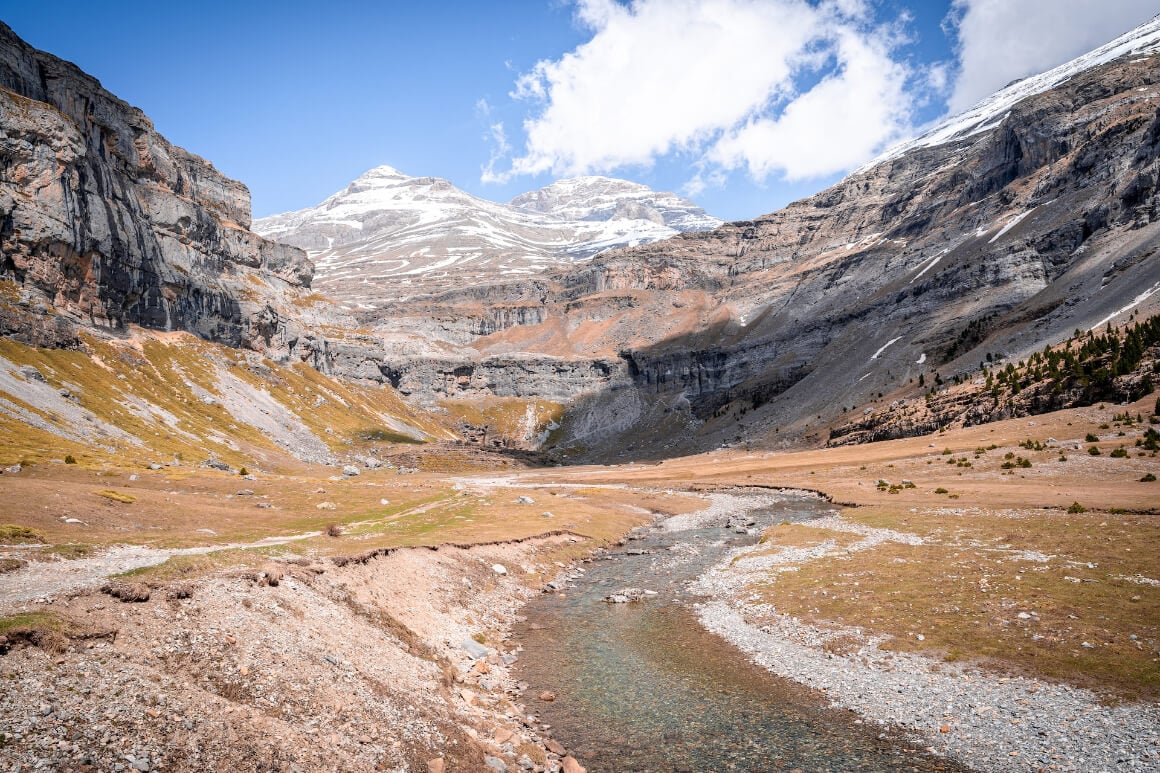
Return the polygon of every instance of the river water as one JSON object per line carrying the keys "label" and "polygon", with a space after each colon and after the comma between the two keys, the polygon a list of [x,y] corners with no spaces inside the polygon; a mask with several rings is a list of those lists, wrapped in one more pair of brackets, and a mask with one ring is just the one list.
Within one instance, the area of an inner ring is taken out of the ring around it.
{"label": "river water", "polygon": [[[857,724],[852,713],[827,708],[825,697],[749,663],[742,652],[700,627],[691,606],[698,599],[686,590],[687,584],[721,559],[728,548],[755,542],[756,537],[716,525],[679,531],[647,530],[642,538],[583,566],[586,573],[556,594],[544,594],[524,608],[528,619],[513,631],[524,649],[513,675],[529,684],[525,703],[591,773],[641,771],[962,771],[961,767],[896,741],[879,739],[879,727]],[[825,501],[789,494],[749,498],[749,516],[758,522],[751,532],[782,520],[799,521],[830,511]],[[634,603],[610,604],[602,599],[626,586],[656,591],[656,595]],[[556,693],[556,701],[546,702],[537,699],[542,690]]]}

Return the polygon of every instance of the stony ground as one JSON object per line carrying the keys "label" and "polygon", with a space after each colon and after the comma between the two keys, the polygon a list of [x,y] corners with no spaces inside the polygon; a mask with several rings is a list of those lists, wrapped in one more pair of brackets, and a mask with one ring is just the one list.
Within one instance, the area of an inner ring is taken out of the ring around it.
{"label": "stony ground", "polygon": [[148,601],[127,604],[99,592],[85,591],[25,605],[35,619],[60,621],[61,636],[45,635],[29,647],[10,629],[0,664],[0,765],[5,769],[98,770],[441,770],[560,770],[567,756],[561,746],[549,752],[550,731],[530,727],[506,668],[520,655],[505,643],[506,630],[530,588],[563,566],[547,559],[575,538],[559,538],[485,547],[405,550],[339,566],[332,561],[270,564],[264,573],[237,572],[151,590]]}

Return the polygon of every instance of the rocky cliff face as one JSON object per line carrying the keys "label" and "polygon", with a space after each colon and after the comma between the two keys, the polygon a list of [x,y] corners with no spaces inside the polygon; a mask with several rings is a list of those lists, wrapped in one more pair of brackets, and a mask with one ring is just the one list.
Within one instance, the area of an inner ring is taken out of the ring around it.
{"label": "rocky cliff face", "polygon": [[[762,218],[597,255],[589,261],[555,267],[528,251],[547,236],[511,225],[557,216],[605,230],[621,216],[667,230],[681,207],[619,195],[616,185],[569,181],[508,205],[462,207],[464,194],[442,181],[377,170],[317,209],[285,216],[269,230],[326,240],[328,292],[359,313],[366,326],[357,331],[306,296],[312,268],[300,249],[273,244],[250,232],[247,191],[202,160],[164,142],[146,118],[71,65],[34,50],[0,27],[0,277],[0,332],[40,346],[73,344],[77,323],[118,330],[129,324],[193,331],[204,337],[308,362],[325,373],[395,386],[415,400],[546,399],[571,407],[552,439],[570,459],[674,454],[733,442],[823,441],[842,414],[865,415],[866,406],[916,392],[920,376],[928,383],[969,375],[985,357],[1015,359],[1088,328],[1160,307],[1160,32],[1159,19],[1086,58],[1004,90],[968,113],[858,171],[830,189]],[[477,253],[482,243],[505,242],[512,252],[490,264]],[[432,228],[447,237],[433,261]],[[378,279],[396,283],[385,300]]]}
{"label": "rocky cliff face", "polygon": [[17,284],[19,298],[6,298],[0,313],[0,333],[37,345],[70,345],[77,323],[119,331],[130,323],[161,330],[187,330],[212,340],[263,350],[288,352],[297,336],[289,323],[297,293],[310,285],[313,269],[302,250],[270,242],[250,231],[250,200],[245,186],[220,174],[210,163],[167,142],[143,113],[113,96],[77,67],[30,47],[0,23],[0,276]]}
{"label": "rocky cliff face", "polygon": [[[587,358],[620,364],[612,385],[577,384],[588,427],[601,394],[621,405],[625,379],[648,405],[687,417],[678,441],[650,430],[656,411],[641,409],[638,423],[597,437],[589,431],[583,444],[593,453],[634,454],[697,448],[756,437],[770,443],[790,436],[823,442],[826,423],[924,377],[966,375],[985,355],[1018,356],[1066,338],[1075,329],[1125,319],[1129,309],[1145,311],[1160,303],[1160,161],[1160,21],[1153,21],[1092,55],[999,93],[975,110],[857,172],[830,189],[762,218],[598,256],[588,263],[549,274],[545,280],[442,293],[379,309],[392,328],[450,346],[468,347],[478,359],[539,356],[546,362]],[[473,316],[508,303],[524,307],[502,325],[462,328],[434,325],[430,321]],[[404,382],[414,362],[399,367]]]}

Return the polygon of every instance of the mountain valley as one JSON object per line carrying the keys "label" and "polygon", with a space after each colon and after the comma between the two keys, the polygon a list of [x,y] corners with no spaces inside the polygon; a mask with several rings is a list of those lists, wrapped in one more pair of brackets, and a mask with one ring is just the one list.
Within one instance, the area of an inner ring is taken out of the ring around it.
{"label": "mountain valley", "polygon": [[[832,187],[753,220],[723,223],[686,198],[613,177],[572,176],[498,204],[442,180],[376,166],[315,207],[252,220],[249,189],[161,136],[149,118],[74,65],[30,46],[0,22],[0,676],[0,767],[25,770],[506,771],[585,773],[660,759],[667,769],[771,769],[958,770],[1153,770],[1160,764],[1160,456],[1160,16],[1070,63],[1019,81],[857,169]],[[736,734],[758,721],[751,699],[782,712],[760,743]],[[649,673],[667,680],[638,692],[608,675]]]}

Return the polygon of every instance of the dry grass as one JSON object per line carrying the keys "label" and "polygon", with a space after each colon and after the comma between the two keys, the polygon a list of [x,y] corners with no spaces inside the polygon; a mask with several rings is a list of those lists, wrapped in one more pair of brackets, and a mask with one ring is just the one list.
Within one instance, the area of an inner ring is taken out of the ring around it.
{"label": "dry grass", "polygon": [[135,502],[137,498],[132,495],[121,492],[107,489],[93,492],[98,496],[117,502],[126,504]]}
{"label": "dry grass", "polygon": [[[144,440],[141,446],[116,442],[106,449],[74,443],[0,416],[0,464],[35,463],[4,479],[0,507],[0,544],[55,544],[41,556],[85,556],[89,546],[128,543],[170,547],[234,544],[307,533],[319,535],[280,546],[185,556],[121,577],[122,582],[177,583],[214,571],[259,571],[275,555],[358,555],[393,547],[500,542],[559,532],[588,538],[545,547],[544,560],[572,560],[660,513],[685,513],[704,506],[698,497],[645,492],[644,487],[683,489],[746,485],[818,489],[847,505],[845,519],[921,535],[927,543],[915,548],[891,543],[846,554],[856,535],[786,523],[769,529],[759,553],[833,542],[838,555],[756,580],[762,594],[773,606],[810,620],[831,621],[890,638],[891,648],[924,650],[940,657],[981,659],[999,668],[1095,686],[1119,697],[1157,697],[1160,588],[1126,578],[1160,579],[1157,483],[1143,482],[1160,472],[1160,459],[1134,445],[1146,427],[1116,421],[1116,413],[1150,414],[1155,396],[1131,406],[1097,406],[866,446],[773,453],[719,452],[647,465],[551,469],[521,473],[546,488],[456,490],[447,474],[518,467],[472,446],[406,444],[404,425],[445,439],[459,420],[517,439],[528,430],[528,400],[448,401],[446,416],[418,413],[389,389],[345,384],[303,365],[279,367],[181,334],[124,342],[90,342],[91,353],[34,350],[0,338],[0,357],[38,367],[54,390],[76,385],[80,407]],[[354,479],[330,480],[336,470],[294,461],[256,429],[235,420],[223,407],[193,399],[188,383],[212,391],[222,370],[292,409],[336,454],[370,453],[422,471],[412,476],[371,469]],[[256,471],[255,482],[196,466],[209,449],[230,466]],[[560,417],[560,405],[532,401],[532,429],[541,430]],[[173,415],[172,426],[128,407],[133,394]],[[838,637],[827,646],[847,652],[856,642]],[[515,502],[521,492],[535,498],[533,505]],[[331,527],[342,530],[342,540],[325,536]],[[50,464],[72,454],[78,464]],[[315,509],[323,501],[335,503],[333,512]],[[1023,550],[1043,553],[1047,561],[1035,561]],[[1075,502],[1088,512],[1067,512]],[[229,442],[206,441],[217,433]]]}
{"label": "dry grass", "polygon": [[[14,363],[35,366],[54,389],[69,388],[79,408],[141,440],[140,444],[105,437],[101,446],[69,441],[11,416],[0,416],[0,464],[59,460],[71,455],[81,467],[140,468],[182,457],[196,463],[210,454],[233,466],[296,472],[301,466],[257,428],[236,419],[219,401],[206,402],[194,396],[197,389],[216,394],[221,374],[227,374],[276,399],[337,454],[360,448],[357,431],[396,424],[446,440],[456,436],[437,416],[411,408],[390,388],[349,384],[327,376],[305,365],[282,366],[272,362],[240,359],[234,350],[181,333],[153,334],[142,331],[133,341],[86,340],[87,352],[33,349],[8,339],[0,339],[0,356]],[[11,395],[6,398],[49,423],[67,427],[67,422],[48,409],[25,403]],[[170,418],[163,420],[141,406],[142,399]]]}
{"label": "dry grass", "polygon": [[[962,516],[957,523],[921,516],[906,518],[927,536],[926,544],[915,546],[886,543],[872,549],[815,561],[760,586],[759,593],[779,610],[818,624],[832,622],[890,636],[889,649],[932,651],[949,659],[983,659],[998,667],[1072,682],[1127,698],[1153,700],[1160,694],[1160,592],[1123,578],[1157,570],[1157,560],[1148,546],[1160,540],[1160,526],[1149,519],[1065,516],[1043,513],[1016,517]],[[901,518],[852,511],[846,517],[868,524],[898,526]],[[1041,561],[1026,551],[1042,552],[1049,559]]]}
{"label": "dry grass", "polygon": [[27,565],[26,561],[20,559],[4,557],[6,558],[0,558],[0,574],[3,574],[15,571],[22,568]]}
{"label": "dry grass", "polygon": [[761,544],[770,546],[747,555],[768,555],[776,553],[785,547],[811,547],[831,542],[837,547],[845,547],[858,541],[859,537],[854,534],[821,528],[815,528],[793,523],[781,523],[771,527],[763,533]]}
{"label": "dry grass", "polygon": [[553,423],[557,424],[563,419],[564,406],[556,402],[538,399],[527,399],[491,397],[471,400],[447,399],[439,401],[439,405],[448,411],[453,418],[476,427],[489,427],[489,438],[505,438],[519,442],[524,440],[529,430],[533,433],[544,431]]}

